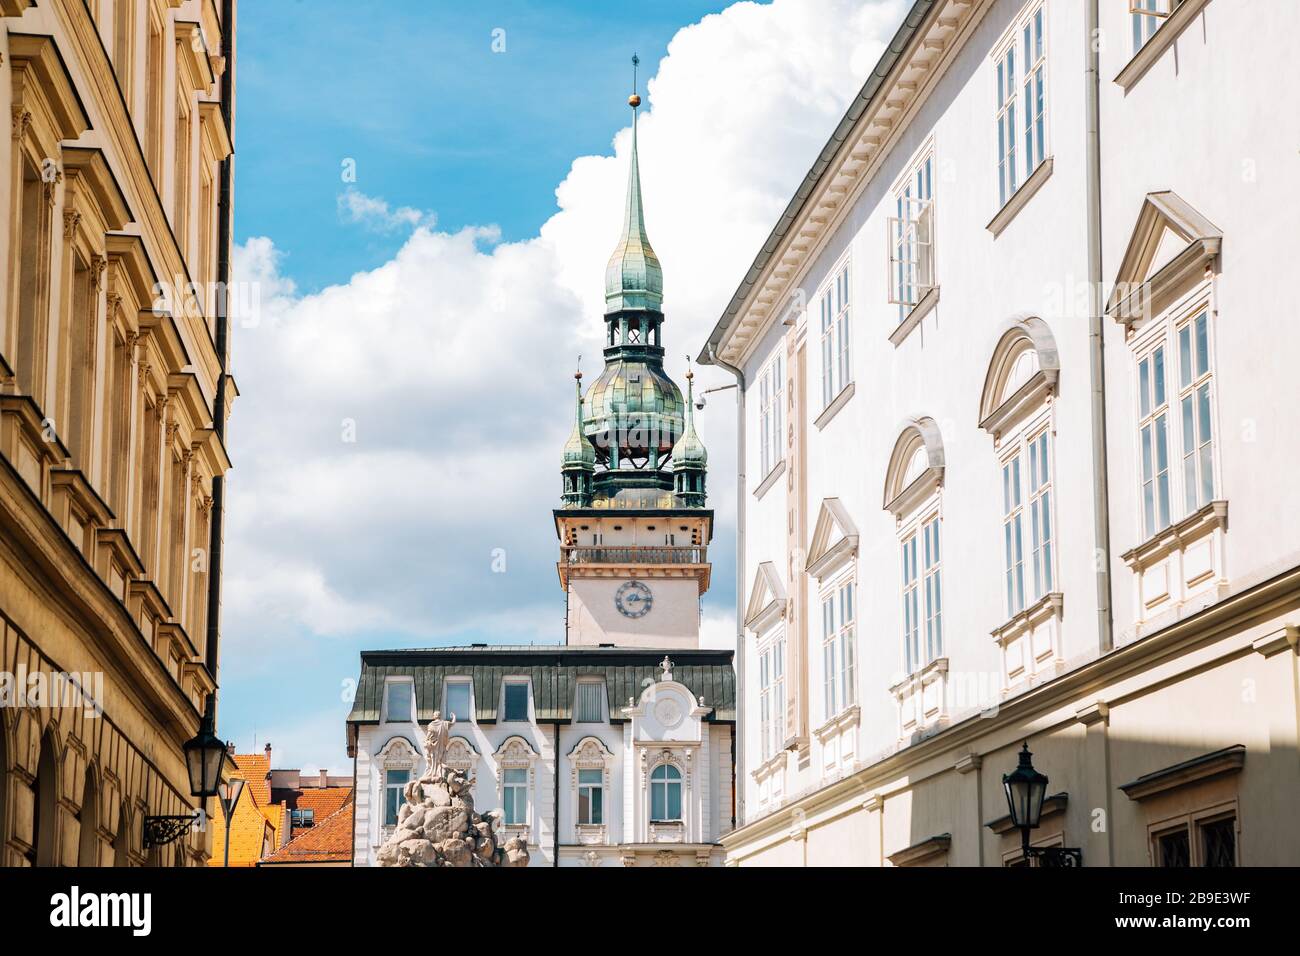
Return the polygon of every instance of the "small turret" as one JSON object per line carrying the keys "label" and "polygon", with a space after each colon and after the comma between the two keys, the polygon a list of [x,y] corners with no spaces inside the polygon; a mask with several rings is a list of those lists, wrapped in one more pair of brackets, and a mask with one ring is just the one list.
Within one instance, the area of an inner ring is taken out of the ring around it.
{"label": "small turret", "polygon": [[594,447],[583,431],[583,405],[581,383],[582,375],[579,370],[575,375],[576,408],[574,428],[565,444],[562,457],[563,499],[566,507],[588,508],[591,503],[596,456]]}
{"label": "small turret", "polygon": [[685,430],[672,449],[671,460],[674,479],[674,492],[675,502],[679,507],[700,508],[705,506],[706,490],[707,451],[696,433],[693,423],[693,372],[687,371],[686,376],[688,384],[688,394],[686,408],[687,417]]}

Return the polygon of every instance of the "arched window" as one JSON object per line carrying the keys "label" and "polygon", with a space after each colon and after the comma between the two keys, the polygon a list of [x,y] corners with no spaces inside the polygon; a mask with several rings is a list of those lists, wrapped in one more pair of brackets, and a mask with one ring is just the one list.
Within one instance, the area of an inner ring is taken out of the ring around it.
{"label": "arched window", "polygon": [[55,837],[57,829],[57,772],[56,745],[51,735],[47,733],[42,740],[41,750],[37,766],[37,774],[32,786],[34,800],[32,836],[33,848],[28,857],[34,866],[48,867],[57,865],[55,854]]}
{"label": "arched window", "polygon": [[78,867],[94,867],[100,865],[99,854],[98,826],[99,820],[98,805],[99,795],[93,769],[88,767],[85,776],[79,820],[80,826],[78,861]]}
{"label": "arched window", "polygon": [[132,819],[127,805],[124,801],[119,813],[118,829],[113,841],[114,858],[113,867],[127,867],[131,865],[129,855],[130,838]]}
{"label": "arched window", "polygon": [[682,779],[680,770],[673,764],[665,763],[658,766],[652,771],[650,780],[651,798],[651,822],[673,822],[682,820]]}

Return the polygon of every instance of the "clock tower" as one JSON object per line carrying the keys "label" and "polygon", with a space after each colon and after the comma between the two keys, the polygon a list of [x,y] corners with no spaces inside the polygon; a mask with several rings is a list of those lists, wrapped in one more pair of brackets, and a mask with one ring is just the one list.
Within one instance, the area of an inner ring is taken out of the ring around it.
{"label": "clock tower", "polygon": [[576,375],[574,425],[562,456],[563,505],[553,513],[560,543],[559,578],[567,596],[566,644],[673,649],[698,647],[701,597],[710,584],[707,550],[713,531],[713,512],[706,508],[707,453],[693,426],[693,374],[688,371],[686,399],[663,367],[662,269],[646,233],[639,176],[636,113],[641,98],[634,92],[628,101],[633,110],[632,150],[623,228],[606,270],[604,369],[583,395],[580,372]]}

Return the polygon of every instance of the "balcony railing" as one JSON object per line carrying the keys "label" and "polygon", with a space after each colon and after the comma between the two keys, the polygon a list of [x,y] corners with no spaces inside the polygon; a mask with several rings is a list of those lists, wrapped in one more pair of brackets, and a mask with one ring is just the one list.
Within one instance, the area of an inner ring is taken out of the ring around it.
{"label": "balcony railing", "polygon": [[707,564],[707,548],[703,546],[568,546],[563,549],[566,562],[570,564],[677,564],[698,565]]}

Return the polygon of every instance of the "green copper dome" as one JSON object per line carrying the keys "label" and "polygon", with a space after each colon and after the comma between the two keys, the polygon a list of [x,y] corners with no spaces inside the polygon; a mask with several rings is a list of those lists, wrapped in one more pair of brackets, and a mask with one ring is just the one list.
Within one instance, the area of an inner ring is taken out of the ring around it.
{"label": "green copper dome", "polygon": [[687,416],[685,431],[672,449],[672,465],[674,471],[689,467],[704,468],[707,464],[708,456],[705,447],[695,431],[693,421],[693,373],[687,372],[688,383]]}
{"label": "green copper dome", "polygon": [[636,115],[634,111],[631,164],[622,234],[609,260],[606,271],[605,292],[607,314],[628,310],[662,310],[663,275],[661,266],[648,238],[645,225],[639,174]]}
{"label": "green copper dome", "polygon": [[590,470],[595,468],[596,457],[595,449],[583,431],[583,402],[581,390],[581,372],[575,376],[576,386],[576,410],[574,427],[564,447],[562,459],[562,469],[577,466]]}

